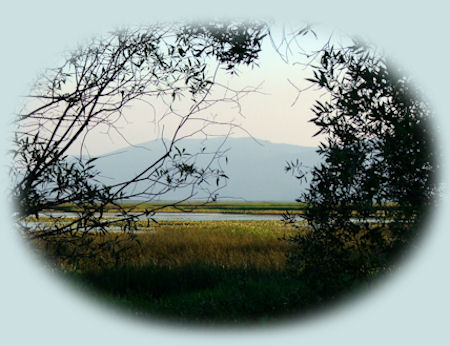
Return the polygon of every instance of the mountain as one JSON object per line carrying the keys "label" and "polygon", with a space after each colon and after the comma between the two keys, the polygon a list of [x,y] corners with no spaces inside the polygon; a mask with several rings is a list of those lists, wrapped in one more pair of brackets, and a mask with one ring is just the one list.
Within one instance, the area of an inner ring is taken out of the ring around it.
{"label": "mountain", "polygon": [[[226,187],[219,191],[219,200],[274,201],[293,201],[307,188],[305,184],[301,185],[295,177],[285,172],[286,162],[299,159],[305,167],[312,167],[320,162],[320,157],[316,152],[316,148],[274,143],[269,141],[249,138],[228,138],[226,142],[221,149],[226,149],[227,163],[222,160],[222,167],[229,179]],[[101,180],[107,184],[111,184],[131,178],[135,174],[143,169],[161,155],[165,151],[160,139],[119,150],[103,155],[96,161],[96,167],[102,174]],[[214,152],[224,143],[222,138],[213,138],[206,141],[202,139],[185,139],[178,147],[183,148],[189,153],[199,152],[202,148],[206,147],[205,153]],[[187,192],[180,190],[161,196],[161,200],[175,200],[183,197]],[[204,165],[208,162],[208,153],[197,157],[197,164]]]}

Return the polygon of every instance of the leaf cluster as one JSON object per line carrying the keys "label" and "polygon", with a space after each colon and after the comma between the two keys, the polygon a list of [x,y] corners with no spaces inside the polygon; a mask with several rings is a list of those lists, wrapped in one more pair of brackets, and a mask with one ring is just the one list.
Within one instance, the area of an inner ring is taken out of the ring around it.
{"label": "leaf cluster", "polygon": [[[94,39],[90,44],[71,52],[61,66],[45,71],[32,90],[28,102],[17,117],[14,146],[12,152],[14,162],[11,168],[12,197],[17,209],[16,217],[19,227],[26,237],[46,239],[63,234],[77,235],[92,231],[107,232],[113,226],[127,232],[137,228],[136,223],[140,216],[151,218],[155,211],[163,206],[135,213],[120,206],[119,202],[132,199],[149,202],[159,199],[167,193],[182,188],[190,187],[189,194],[180,201],[168,202],[175,206],[202,191],[206,193],[209,199],[214,198],[223,181],[228,178],[220,166],[212,164],[223,157],[224,151],[188,153],[180,145],[182,130],[193,115],[219,101],[210,98],[216,82],[210,67],[214,61],[233,74],[239,64],[252,64],[257,59],[266,28],[264,24],[252,23],[245,25],[230,23],[188,24],[157,24],[142,28],[115,31],[108,36]],[[125,119],[124,110],[138,101],[146,102],[154,110],[153,102],[159,102],[167,106],[167,112],[159,116],[162,120],[169,112],[177,117],[179,122],[172,136],[163,143],[165,150],[160,156],[150,161],[146,167],[127,180],[108,184],[101,176],[109,173],[96,170],[97,157],[91,157],[85,148],[85,141],[95,128],[104,128],[107,134],[114,132],[123,136],[116,122]],[[55,222],[31,225],[25,220],[33,214],[36,218],[50,210],[58,210],[68,204],[74,205],[77,211],[72,222],[62,222],[58,216],[50,216]],[[191,106],[185,114],[180,114],[175,108],[176,101],[183,98],[190,99]],[[102,218],[105,211],[111,204],[117,207],[118,217],[113,220]],[[68,155],[75,149],[80,151],[78,156]],[[238,101],[239,91],[234,96]]]}
{"label": "leaf cluster", "polygon": [[[329,284],[342,281],[335,278],[348,277],[350,281],[370,277],[370,273],[378,268],[388,266],[388,260],[416,235],[417,227],[432,204],[436,189],[434,182],[436,167],[433,141],[428,124],[431,113],[427,104],[418,95],[403,72],[391,66],[371,48],[367,46],[354,45],[349,48],[328,47],[321,53],[320,62],[314,68],[313,77],[307,80],[324,92],[325,99],[318,99],[312,109],[314,116],[311,120],[318,128],[316,135],[325,136],[317,151],[323,158],[323,163],[312,170],[309,189],[297,200],[308,205],[301,217],[307,220],[313,231],[306,237],[300,235],[291,239],[298,248],[291,254],[291,263],[312,280],[327,278]],[[375,262],[367,258],[379,258]]]}

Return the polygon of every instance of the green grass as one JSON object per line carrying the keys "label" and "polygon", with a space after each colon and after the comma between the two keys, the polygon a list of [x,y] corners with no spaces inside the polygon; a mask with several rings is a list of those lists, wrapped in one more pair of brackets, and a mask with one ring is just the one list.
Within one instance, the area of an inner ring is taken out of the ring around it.
{"label": "green grass", "polygon": [[[161,318],[180,322],[217,324],[230,323],[262,323],[266,321],[275,321],[290,315],[303,314],[322,305],[325,299],[297,273],[290,271],[286,266],[287,256],[293,244],[282,239],[297,234],[310,232],[308,228],[293,229],[278,221],[164,221],[148,229],[141,227],[150,232],[135,234],[135,240],[122,233],[108,233],[104,235],[91,233],[79,238],[63,235],[51,241],[36,240],[35,244],[51,259],[51,263],[66,276],[74,279],[82,288],[113,305],[134,315]],[[356,283],[344,283],[339,289],[348,288]],[[75,259],[70,255],[78,251],[79,258]],[[89,251],[97,248],[95,256]],[[86,248],[88,242],[92,247]],[[334,299],[334,295],[326,298]],[[80,252],[84,248],[86,253]]]}
{"label": "green grass", "polygon": [[[137,212],[147,210],[158,209],[158,212],[176,212],[191,211],[203,213],[228,213],[251,214],[280,214],[286,211],[300,211],[305,206],[300,203],[289,203],[267,202],[228,202],[224,203],[220,202],[202,203],[183,203],[179,204],[175,207],[172,206],[164,207],[167,203],[122,203],[121,207]],[[70,204],[59,206],[58,210],[65,211],[77,211],[76,207]],[[110,212],[114,212],[118,208],[112,205],[105,208]]]}
{"label": "green grass", "polygon": [[253,268],[230,268],[201,264],[192,264],[175,267],[151,265],[135,268],[124,268],[99,272],[90,272],[73,275],[85,287],[93,288],[97,292],[101,293],[100,297],[118,307],[141,316],[157,317],[184,322],[231,323],[276,320],[289,315],[308,311],[314,301],[311,293],[300,280],[290,276],[283,271],[269,270],[264,271]]}
{"label": "green grass", "polygon": [[120,241],[125,250],[118,255],[105,246],[96,256],[81,257],[75,264],[71,259],[65,261],[66,256],[79,246],[73,239],[67,240],[68,236],[62,236],[55,242],[35,241],[52,259],[55,266],[67,276],[75,279],[84,288],[110,303],[131,313],[152,317],[156,316],[186,322],[231,323],[273,320],[290,313],[301,311],[308,305],[305,296],[309,294],[302,286],[302,281],[286,272],[286,254],[291,244],[280,239],[298,231],[285,227],[280,221],[201,221],[173,222],[165,221],[151,228],[152,233],[138,234],[134,240],[122,234],[87,234],[80,242],[90,238],[93,244],[103,243],[109,239],[115,242]]}

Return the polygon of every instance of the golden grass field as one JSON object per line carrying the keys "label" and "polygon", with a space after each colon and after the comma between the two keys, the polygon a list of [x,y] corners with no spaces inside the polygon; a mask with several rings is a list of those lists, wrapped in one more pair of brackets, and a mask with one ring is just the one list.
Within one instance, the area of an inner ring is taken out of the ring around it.
{"label": "golden grass field", "polygon": [[[286,254],[290,245],[288,242],[280,240],[299,231],[285,225],[280,221],[161,221],[157,224],[153,224],[149,227],[144,227],[145,222],[140,223],[140,229],[143,233],[134,234],[132,238],[125,234],[111,232],[104,234],[88,234],[83,238],[79,240],[84,242],[88,239],[94,243],[111,243],[110,247],[105,246],[101,252],[95,256],[80,259],[76,270],[96,270],[96,266],[109,266],[126,265],[138,266],[153,265],[170,267],[191,264],[198,264],[211,265],[226,268],[249,268],[273,270],[283,270],[286,262]],[[52,257],[56,254],[56,247],[64,244],[64,248],[59,248],[60,254],[56,257],[65,258],[64,254],[70,254],[79,244],[73,239],[69,242],[63,242],[68,236],[62,235],[58,242],[47,243],[43,241],[35,241],[39,248],[46,248],[45,252]],[[61,262],[62,269],[68,269],[67,263]],[[123,248],[119,254],[114,253],[118,248]]]}
{"label": "golden grass field", "polygon": [[[277,319],[283,316],[307,312],[339,294],[359,285],[367,285],[367,280],[357,281],[342,276],[336,287],[322,287],[323,276],[311,284],[309,279],[292,271],[288,264],[288,257],[295,244],[285,240],[297,234],[306,235],[313,231],[305,224],[295,228],[280,221],[229,221],[162,221],[148,225],[146,221],[137,222],[138,232],[129,234],[122,232],[91,232],[68,234],[33,241],[33,248],[48,258],[48,265],[77,282],[81,289],[96,293],[96,297],[107,300],[111,304],[139,316],[158,317],[184,322],[220,323],[259,322]],[[377,276],[380,271],[378,267],[370,270],[370,278]],[[388,232],[383,232],[387,245],[392,237]],[[346,247],[354,248],[357,243],[347,242]]]}

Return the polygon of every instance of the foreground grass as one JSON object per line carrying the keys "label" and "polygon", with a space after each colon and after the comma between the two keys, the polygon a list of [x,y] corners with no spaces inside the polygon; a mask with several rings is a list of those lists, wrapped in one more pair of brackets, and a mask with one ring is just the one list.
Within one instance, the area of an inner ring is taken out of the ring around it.
{"label": "foreground grass", "polygon": [[[279,240],[297,232],[278,221],[163,221],[146,228],[146,222],[139,222],[141,233],[136,233],[130,236],[121,232],[111,232],[106,234],[96,233],[86,234],[79,239],[69,236],[62,235],[58,239],[52,238],[52,243],[36,241],[41,248],[45,247],[48,255],[55,257],[55,261],[63,270],[74,271],[100,270],[106,268],[116,268],[120,266],[140,266],[151,265],[172,267],[190,264],[212,265],[224,268],[245,268],[250,267],[259,269],[284,270],[289,243]],[[80,243],[91,243],[91,249],[87,249],[88,253],[98,245],[104,245],[95,256],[84,256],[80,253],[75,263],[60,260],[79,248]]]}
{"label": "foreground grass", "polygon": [[[140,228],[148,232],[136,234],[134,240],[123,233],[89,234],[76,239],[62,236],[55,242],[36,241],[37,245],[51,258],[51,262],[68,277],[75,279],[81,287],[95,293],[97,297],[136,315],[162,318],[185,322],[227,323],[257,322],[275,320],[293,314],[303,313],[317,307],[321,297],[299,277],[286,269],[286,253],[290,252],[291,243],[281,240],[300,232],[309,232],[306,228],[294,230],[277,221],[192,221],[182,222],[166,221],[149,228]],[[94,254],[77,252],[78,258],[74,261],[73,254],[86,246],[86,242],[98,251]]]}
{"label": "foreground grass", "polygon": [[94,288],[101,298],[134,314],[151,318],[158,317],[181,322],[234,323],[278,320],[282,317],[304,312],[314,305],[314,294],[299,280],[281,271],[271,270],[258,270],[254,268],[230,268],[201,264],[192,264],[173,267],[150,265],[137,268],[124,268],[71,275],[84,286]]}
{"label": "foreground grass", "polygon": [[83,287],[98,293],[100,297],[135,314],[152,317],[159,316],[180,321],[217,322],[234,322],[270,320],[305,308],[311,300],[301,281],[289,275],[286,269],[286,253],[290,245],[279,239],[297,232],[276,221],[192,221],[188,222],[163,222],[149,229],[147,233],[136,235],[136,239],[131,239],[122,234],[90,235],[85,236],[93,243],[121,242],[121,248],[127,248],[117,253],[106,246],[95,256],[82,257],[75,263],[63,259],[77,247],[77,242],[65,242],[64,235],[55,243],[36,242],[52,259],[57,267],[67,276],[75,279]]}

